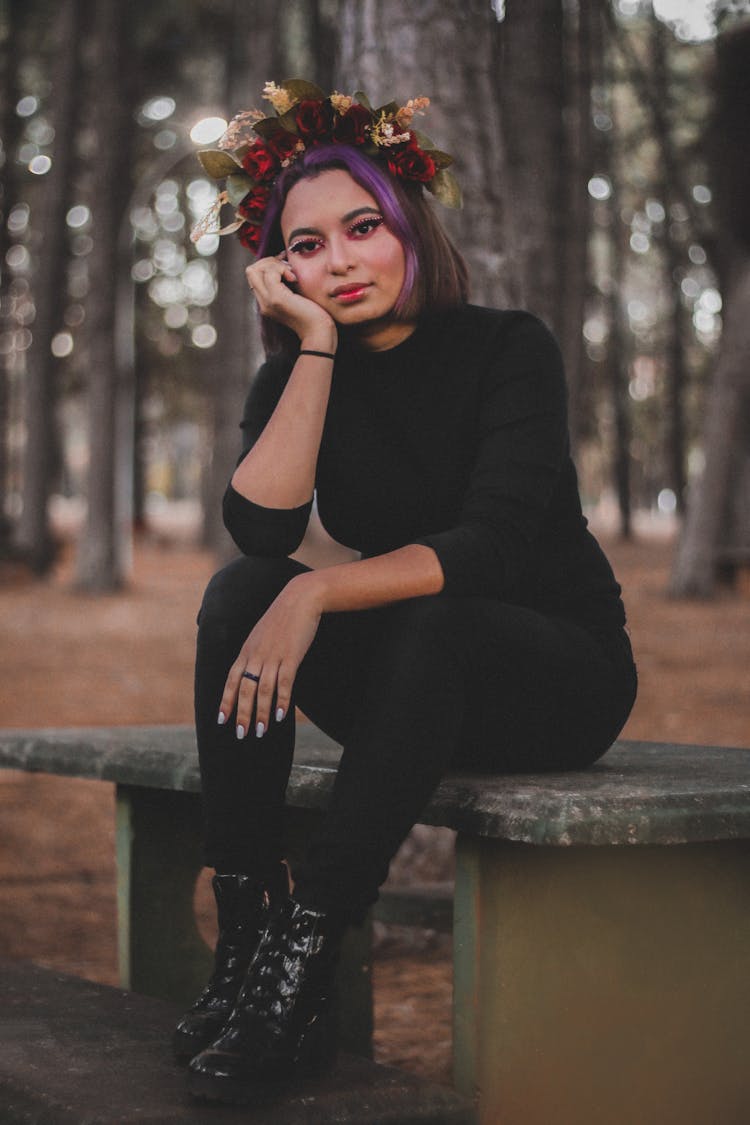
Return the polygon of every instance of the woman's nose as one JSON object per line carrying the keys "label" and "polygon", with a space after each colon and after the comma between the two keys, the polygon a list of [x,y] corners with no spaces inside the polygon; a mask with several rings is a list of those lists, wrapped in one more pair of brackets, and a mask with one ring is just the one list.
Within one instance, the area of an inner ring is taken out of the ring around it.
{"label": "woman's nose", "polygon": [[339,274],[348,272],[354,264],[350,244],[347,239],[339,238],[334,238],[329,241],[328,248],[328,266],[331,273]]}

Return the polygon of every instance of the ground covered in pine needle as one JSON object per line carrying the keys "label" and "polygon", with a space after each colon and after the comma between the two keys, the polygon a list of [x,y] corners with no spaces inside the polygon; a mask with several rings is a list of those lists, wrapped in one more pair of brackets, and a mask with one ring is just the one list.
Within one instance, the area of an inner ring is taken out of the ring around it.
{"label": "ground covered in pine needle", "polygon": [[[95,598],[72,592],[70,559],[65,552],[51,580],[32,582],[22,569],[6,566],[0,573],[0,727],[190,723],[195,613],[212,566],[210,556],[179,543],[145,537],[137,544],[132,581],[125,593]],[[0,772],[0,955],[28,959],[108,983],[116,983],[113,805],[113,787],[98,782]],[[676,602],[665,595],[673,545],[664,536],[647,536],[630,543],[603,541],[623,585],[640,676],[640,696],[623,737],[750,747],[750,588],[747,582],[711,602]],[[444,1082],[450,1079],[450,951],[448,939],[425,933],[398,940],[388,933],[379,945],[375,969],[377,1058]],[[451,838],[444,832],[423,856],[419,840],[407,841],[394,876],[404,882],[417,867],[417,879],[450,877]],[[210,931],[210,890],[206,872],[195,899],[203,930]]]}

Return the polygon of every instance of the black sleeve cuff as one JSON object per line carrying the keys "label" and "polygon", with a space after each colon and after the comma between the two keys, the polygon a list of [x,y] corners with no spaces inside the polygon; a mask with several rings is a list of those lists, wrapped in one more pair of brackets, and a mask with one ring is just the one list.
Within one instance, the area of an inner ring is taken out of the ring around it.
{"label": "black sleeve cuff", "polygon": [[238,547],[243,554],[265,557],[281,557],[290,555],[299,547],[307,528],[312,506],[312,498],[304,505],[291,509],[277,509],[260,506],[238,493],[230,482],[223,497],[223,516],[224,524]]}

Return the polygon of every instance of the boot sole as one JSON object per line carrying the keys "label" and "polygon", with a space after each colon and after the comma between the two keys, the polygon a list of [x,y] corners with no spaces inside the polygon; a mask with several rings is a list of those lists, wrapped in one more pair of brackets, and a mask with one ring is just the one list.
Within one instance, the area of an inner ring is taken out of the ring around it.
{"label": "boot sole", "polygon": [[338,1052],[336,1044],[317,1036],[308,1042],[303,1043],[298,1062],[285,1064],[285,1073],[276,1072],[272,1069],[260,1070],[244,1078],[203,1073],[188,1072],[188,1092],[196,1100],[244,1105],[250,1102],[259,1103],[266,1099],[270,1101],[309,1080],[321,1076],[334,1066]]}
{"label": "boot sole", "polygon": [[244,1079],[231,1078],[227,1076],[221,1076],[188,1074],[188,1092],[195,1101],[239,1105],[261,1105],[266,1101],[271,1102],[281,1096],[286,1095],[309,1080],[320,1077],[333,1067],[336,1058],[332,1058],[321,1065],[296,1066],[292,1072],[284,1076],[264,1076],[258,1075]]}

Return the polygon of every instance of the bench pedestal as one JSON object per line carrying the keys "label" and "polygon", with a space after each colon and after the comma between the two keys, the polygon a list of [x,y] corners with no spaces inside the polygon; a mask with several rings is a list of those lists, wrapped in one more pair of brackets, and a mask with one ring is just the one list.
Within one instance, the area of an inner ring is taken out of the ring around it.
{"label": "bench pedestal", "polygon": [[482,1125],[549,1125],[553,1121],[584,1125],[698,1125],[709,1122],[742,1125],[750,1104],[750,1069],[747,1056],[750,1003],[750,842],[742,841],[660,846],[547,847],[458,837],[455,913],[455,991],[454,1055],[456,1088],[470,1097],[479,1090]]}

